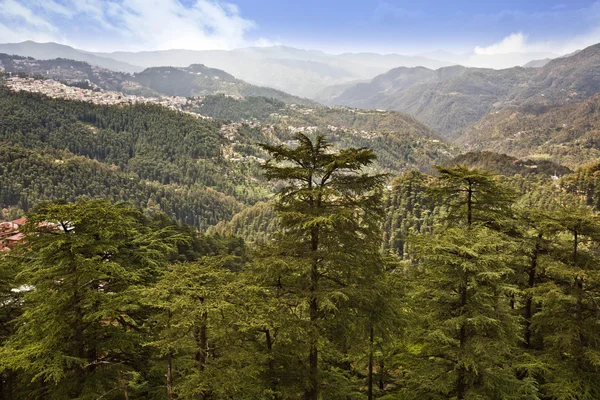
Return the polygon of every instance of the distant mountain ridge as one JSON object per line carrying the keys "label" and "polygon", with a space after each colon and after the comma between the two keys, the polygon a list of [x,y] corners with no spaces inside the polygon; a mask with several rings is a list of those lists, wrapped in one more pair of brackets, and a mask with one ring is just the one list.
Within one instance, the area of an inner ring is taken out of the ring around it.
{"label": "distant mountain ridge", "polygon": [[196,63],[200,63],[224,70],[252,84],[271,87],[304,97],[311,97],[325,86],[363,79],[369,79],[398,65],[418,66],[424,65],[436,68],[449,64],[444,62],[418,57],[395,55],[363,54],[348,54],[334,55],[312,50],[302,50],[284,46],[275,46],[271,47],[259,47],[230,50],[214,50],[202,51],[180,50],[148,51],[134,53],[128,52],[94,53],[99,56],[112,58],[124,62],[151,67],[166,65],[181,67]]}
{"label": "distant mountain ridge", "polygon": [[68,59],[85,62],[91,65],[122,72],[133,73],[142,71],[145,68],[110,58],[100,56],[72,48],[72,47],[51,42],[47,43],[39,43],[31,41],[27,41],[19,43],[0,44],[0,53],[4,53],[12,55],[26,56],[41,60],[46,60],[60,58]]}
{"label": "distant mountain ridge", "polygon": [[148,68],[138,73],[131,74],[113,71],[103,68],[92,66],[84,62],[65,59],[41,60],[20,56],[12,56],[0,53],[0,68],[10,72],[24,72],[30,75],[39,75],[77,85],[88,82],[105,90],[122,92],[128,94],[147,96],[167,95],[172,96],[202,96],[219,93],[236,96],[262,96],[270,98],[274,98],[287,103],[312,104],[312,101],[291,95],[275,89],[252,85],[238,79],[224,71],[199,64],[195,64],[185,68],[167,67]]}
{"label": "distant mountain ridge", "polygon": [[223,70],[251,84],[274,88],[298,96],[313,98],[327,86],[347,84],[351,82],[369,80],[376,76],[396,67],[423,67],[434,69],[457,64],[497,68],[522,65],[534,59],[553,58],[559,55],[547,53],[533,54],[520,53],[501,55],[454,54],[442,51],[413,55],[365,53],[353,53],[331,54],[316,50],[304,50],[286,46],[254,47],[229,50],[211,50],[199,51],[174,49],[157,51],[127,52],[119,51],[110,53],[90,52],[52,43],[23,42],[23,43],[0,45],[0,52],[32,57],[40,59],[65,58],[76,60],[117,71],[133,73],[140,72],[145,68],[166,66],[187,67],[192,64],[202,64]]}
{"label": "distant mountain ridge", "polygon": [[[369,82],[352,85],[340,91],[324,89],[317,98],[325,104],[345,105],[359,108],[396,110],[409,113],[435,129],[451,140],[459,138],[467,127],[491,112],[531,104],[549,105],[566,104],[586,99],[600,91],[600,45],[595,45],[569,56],[551,60],[541,68],[526,68],[518,67],[501,70],[455,66],[433,70],[425,68],[396,68],[376,77]],[[333,96],[327,99],[328,94]]]}

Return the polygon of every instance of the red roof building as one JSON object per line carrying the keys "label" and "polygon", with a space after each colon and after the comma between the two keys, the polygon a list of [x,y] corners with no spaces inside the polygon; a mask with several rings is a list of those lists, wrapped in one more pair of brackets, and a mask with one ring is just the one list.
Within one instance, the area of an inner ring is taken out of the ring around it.
{"label": "red roof building", "polygon": [[27,222],[27,218],[25,217],[21,217],[21,218],[11,221],[14,224],[18,225],[19,227],[23,225]]}
{"label": "red roof building", "polygon": [[18,243],[23,242],[25,238],[24,234],[19,232],[19,228],[27,222],[27,218],[23,217],[13,221],[0,223],[0,252],[4,252],[8,251],[13,248]]}

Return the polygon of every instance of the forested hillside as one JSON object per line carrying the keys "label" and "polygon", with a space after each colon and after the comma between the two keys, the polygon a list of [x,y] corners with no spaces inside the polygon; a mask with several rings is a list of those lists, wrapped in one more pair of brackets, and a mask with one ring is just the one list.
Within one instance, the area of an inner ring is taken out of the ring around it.
{"label": "forested hillside", "polygon": [[3,207],[17,207],[26,211],[41,200],[68,199],[81,195],[132,201],[137,204],[155,204],[175,218],[201,228],[231,217],[241,206],[264,198],[269,192],[269,187],[259,183],[252,177],[258,174],[258,164],[254,162],[232,162],[221,156],[222,137],[219,130],[219,124],[151,105],[117,106],[99,106],[88,103],[50,99],[36,94],[11,92],[0,86],[0,141],[7,143],[2,148]]}
{"label": "forested hillside", "polygon": [[[99,200],[41,204],[30,211],[22,231],[28,239],[0,257],[0,387],[3,398],[162,399],[187,398],[218,399],[446,399],[596,399],[600,394],[598,358],[600,335],[597,320],[600,280],[597,255],[600,238],[600,221],[597,208],[596,166],[563,177],[558,184],[542,174],[504,177],[462,166],[437,168],[434,175],[410,172],[394,180],[390,191],[384,194],[385,176],[363,173],[376,157],[371,150],[354,148],[335,151],[324,137],[297,136],[297,146],[262,145],[270,160],[262,166],[267,179],[278,183],[279,192],[271,204],[259,203],[234,218],[236,229],[268,235],[248,245],[236,237],[201,235],[158,212],[149,213],[132,206]],[[214,230],[230,235],[221,225]]]}
{"label": "forested hillside", "polygon": [[559,164],[548,159],[521,159],[504,154],[495,153],[490,151],[482,151],[480,152],[470,152],[459,155],[445,164],[447,166],[451,166],[464,165],[473,168],[489,171],[499,175],[512,176],[516,175],[527,176],[536,174],[548,177],[553,176],[559,177],[572,172],[568,167]]}
{"label": "forested hillside", "polygon": [[27,149],[17,145],[0,144],[0,205],[11,208],[10,212],[15,218],[43,201],[61,199],[72,203],[79,197],[108,199],[113,202],[127,201],[137,206],[156,212],[161,210],[177,220],[203,229],[220,221],[231,219],[235,214],[243,209],[244,204],[235,198],[199,183],[188,185],[176,183],[168,184],[141,179],[137,173],[124,171],[116,165],[109,165],[81,156],[76,156],[66,150],[38,149]]}
{"label": "forested hillside", "polygon": [[207,96],[207,108],[199,110],[220,118],[229,117],[243,122],[243,116],[265,109],[263,123],[214,121],[150,104],[105,106],[82,102],[48,98],[42,95],[25,92],[16,93],[0,86],[0,134],[2,165],[1,205],[15,215],[28,210],[43,200],[65,199],[72,201],[78,196],[130,201],[134,204],[162,210],[177,220],[204,229],[221,221],[227,221],[242,208],[268,198],[274,188],[262,179],[258,166],[265,155],[256,144],[262,142],[274,143],[295,142],[295,131],[328,132],[337,149],[355,146],[372,147],[380,158],[371,170],[395,173],[412,169],[431,170],[431,165],[450,159],[457,154],[457,149],[445,143],[432,131],[410,117],[397,113],[372,113],[349,109],[309,108],[305,106],[288,106],[276,100],[258,97],[237,100],[226,96]]}
{"label": "forested hillside", "polygon": [[497,112],[488,115],[468,129],[458,142],[470,150],[485,149],[508,154],[518,157],[526,157],[547,158],[568,166],[574,167],[595,161],[600,157],[600,96],[596,95],[584,101],[562,106],[531,106]]}
{"label": "forested hillside", "polygon": [[[269,136],[276,136],[282,140],[292,140],[295,132],[312,133],[325,131],[337,148],[352,147],[371,147],[378,156],[375,166],[379,169],[394,173],[414,169],[425,171],[431,170],[433,164],[444,162],[459,154],[459,149],[447,143],[434,131],[407,114],[390,111],[361,110],[344,107],[332,107],[297,105],[287,105],[275,100],[257,97],[251,97],[240,99],[219,95],[206,97],[200,104],[186,109],[206,116],[250,123],[255,127],[257,122],[262,124],[264,139],[260,139],[260,135],[255,135],[255,140],[270,140]],[[269,127],[268,131],[264,131],[264,127]]]}

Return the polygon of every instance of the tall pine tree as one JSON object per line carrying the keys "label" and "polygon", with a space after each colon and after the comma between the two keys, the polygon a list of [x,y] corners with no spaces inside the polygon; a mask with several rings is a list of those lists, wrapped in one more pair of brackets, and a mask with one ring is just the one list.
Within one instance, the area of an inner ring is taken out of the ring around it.
{"label": "tall pine tree", "polygon": [[[345,149],[335,153],[324,137],[318,135],[314,141],[302,134],[297,134],[298,147],[261,145],[273,158],[264,165],[266,179],[283,182],[284,187],[278,192],[277,208],[283,230],[277,241],[275,253],[284,260],[287,270],[272,271],[272,284],[294,292],[295,311],[302,322],[299,326],[304,333],[306,348],[306,380],[304,384],[304,399],[309,400],[324,398],[345,398],[344,392],[349,390],[349,374],[351,367],[343,359],[348,349],[344,339],[331,340],[339,334],[352,335],[346,330],[351,324],[340,310],[352,306],[352,299],[382,273],[382,263],[379,253],[380,227],[383,213],[381,189],[385,176],[364,174],[360,171],[376,159],[372,151],[362,148]],[[323,386],[324,376],[329,381],[327,387]]]}

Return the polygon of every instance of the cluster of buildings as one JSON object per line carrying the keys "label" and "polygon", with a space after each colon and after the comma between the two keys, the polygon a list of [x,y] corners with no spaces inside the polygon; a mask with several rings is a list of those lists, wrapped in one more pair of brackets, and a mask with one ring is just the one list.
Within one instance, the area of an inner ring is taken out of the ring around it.
{"label": "cluster of buildings", "polygon": [[57,81],[50,79],[38,79],[27,77],[12,76],[3,81],[6,86],[15,91],[23,91],[40,93],[52,98],[60,98],[70,100],[76,100],[89,102],[102,105],[120,105],[142,103],[147,103],[158,104],[174,110],[181,110],[189,101],[186,97],[176,96],[146,97],[134,95],[127,95],[119,92],[85,89],[73,86],[69,86]]}
{"label": "cluster of buildings", "polygon": [[5,222],[0,223],[0,252],[6,252],[11,250],[16,245],[23,242],[25,238],[24,234],[20,232],[21,226],[25,224],[27,220],[23,217],[13,221]]}

